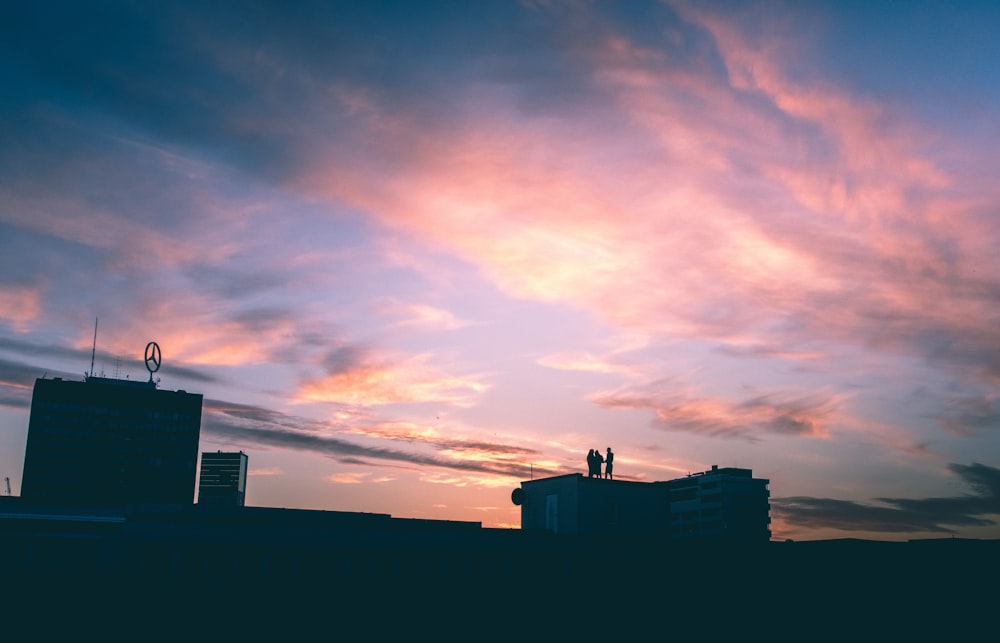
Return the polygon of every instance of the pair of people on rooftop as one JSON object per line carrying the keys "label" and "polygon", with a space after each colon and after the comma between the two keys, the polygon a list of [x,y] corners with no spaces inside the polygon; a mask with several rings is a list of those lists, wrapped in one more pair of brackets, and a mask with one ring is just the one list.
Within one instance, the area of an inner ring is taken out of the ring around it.
{"label": "pair of people on rooftop", "polygon": [[613,479],[613,464],[614,454],[608,446],[606,456],[602,456],[599,450],[595,449],[591,449],[588,453],[587,457],[588,467],[588,477],[592,478],[595,477],[599,479],[602,477],[601,468],[604,464],[604,478],[609,479]]}

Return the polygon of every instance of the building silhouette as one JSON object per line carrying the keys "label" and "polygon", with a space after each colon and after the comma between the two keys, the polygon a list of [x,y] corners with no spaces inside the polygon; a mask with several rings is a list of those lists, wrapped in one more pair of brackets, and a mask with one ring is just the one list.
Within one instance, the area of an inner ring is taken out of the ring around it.
{"label": "building silhouette", "polygon": [[751,469],[721,468],[714,464],[711,470],[689,475],[685,478],[651,483],[590,478],[578,473],[526,481],[512,493],[512,501],[521,507],[521,529],[547,530],[557,534],[605,535],[657,535],[676,540],[693,539],[718,539],[745,542],[765,542],[771,539],[768,480],[753,478]]}
{"label": "building silhouette", "polygon": [[669,506],[668,526],[671,536],[676,539],[711,538],[723,538],[739,540],[769,540],[771,535],[770,529],[768,480],[753,478],[751,469],[733,468],[723,468],[713,465],[711,470],[697,473],[662,483],[666,487]]}
{"label": "building silhouette", "polygon": [[121,507],[133,503],[192,504],[194,499],[196,464],[201,421],[202,395],[178,391],[158,390],[155,383],[94,377],[88,377],[83,381],[38,378],[34,385],[25,453],[21,497],[28,501],[98,507]]}
{"label": "building silhouette", "polygon": [[248,464],[248,457],[243,451],[235,452],[217,452],[202,452],[198,492],[198,504],[229,507],[241,507],[245,505],[246,483]]}
{"label": "building silhouette", "polygon": [[650,483],[585,477],[581,474],[576,473],[521,482],[521,487],[512,492],[512,501],[521,507],[521,528],[528,530],[545,530],[557,534],[575,535],[622,534],[662,534],[667,526],[667,503],[663,488]]}

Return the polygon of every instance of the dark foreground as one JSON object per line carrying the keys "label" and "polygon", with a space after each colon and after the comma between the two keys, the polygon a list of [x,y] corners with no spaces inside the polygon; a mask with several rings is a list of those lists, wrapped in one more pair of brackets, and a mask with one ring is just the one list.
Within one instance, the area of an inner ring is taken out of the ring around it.
{"label": "dark foreground", "polygon": [[252,508],[229,512],[204,511],[196,507],[130,507],[126,512],[46,507],[8,499],[0,504],[0,632],[4,641],[141,640],[470,640],[562,640],[668,641],[705,639],[869,641],[977,640],[994,631],[1000,564],[1000,541],[948,539],[904,542],[841,540],[786,543],[680,542],[653,536],[580,537],[518,530],[482,529],[479,524],[397,519],[386,515]]}
{"label": "dark foreground", "polygon": [[[670,640],[732,636],[754,640],[958,640],[994,630],[1000,541],[941,541],[900,543],[837,541],[768,544],[753,547],[717,544],[675,546],[656,552],[624,543],[565,542],[569,555],[528,556],[484,573],[485,565],[461,566],[459,557],[447,558],[449,564],[417,566],[413,552],[370,552],[372,567],[316,573],[285,570],[262,573],[223,569],[166,573],[162,570],[85,573],[51,570],[6,576],[5,623],[9,630],[30,633],[33,641],[96,635],[116,639],[195,640],[231,636],[288,641],[323,639],[397,640],[401,638],[555,640],[612,636],[622,640]],[[392,559],[409,561],[411,569],[396,567]]]}

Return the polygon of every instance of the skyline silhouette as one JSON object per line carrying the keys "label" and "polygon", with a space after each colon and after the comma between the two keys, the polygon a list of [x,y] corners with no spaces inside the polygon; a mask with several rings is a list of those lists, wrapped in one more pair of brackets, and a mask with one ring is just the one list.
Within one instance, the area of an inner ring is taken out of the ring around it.
{"label": "skyline silhouette", "polygon": [[[328,624],[331,615],[363,634],[389,636],[404,615],[421,620],[426,612],[457,611],[440,630],[445,634],[489,620],[499,605],[556,612],[552,637],[566,636],[562,613],[597,610],[606,617],[654,627],[653,617],[698,627],[724,610],[736,633],[755,631],[783,592],[794,591],[795,598],[780,605],[807,622],[834,608],[844,623],[889,629],[897,635],[916,621],[898,622],[892,615],[933,608],[937,618],[920,618],[919,634],[943,623],[951,633],[984,620],[990,599],[979,581],[1000,570],[1000,540],[936,539],[899,543],[853,540],[771,541],[768,480],[753,477],[752,470],[719,466],[670,481],[643,483],[602,478],[594,448],[588,453],[588,471],[523,481],[510,497],[521,509],[522,529],[484,528],[481,523],[394,517],[386,514],[245,506],[245,452],[202,452],[198,500],[195,504],[195,449],[200,431],[201,394],[159,389],[156,383],[87,376],[85,382],[38,378],[33,389],[25,475],[27,495],[0,497],[0,565],[15,591],[16,618],[5,620],[5,630],[52,636],[49,620],[22,616],[43,603],[78,630],[88,627],[166,621],[177,636],[205,633],[203,612],[253,614],[250,633],[259,636],[264,624],[287,636],[296,628],[313,626],[316,605]],[[535,622],[532,635],[546,630]],[[391,613],[391,625],[379,622]]]}

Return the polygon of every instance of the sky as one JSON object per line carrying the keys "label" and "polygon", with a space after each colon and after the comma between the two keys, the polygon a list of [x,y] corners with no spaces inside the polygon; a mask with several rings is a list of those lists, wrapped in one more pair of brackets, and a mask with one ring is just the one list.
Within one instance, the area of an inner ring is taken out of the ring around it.
{"label": "sky", "polygon": [[615,479],[650,482],[732,465],[769,480],[773,539],[1000,537],[1000,70],[1000,4],[970,2],[427,1],[423,2],[99,2],[14,2],[0,8],[0,471],[19,495],[32,386],[38,377],[149,379],[142,351],[153,340],[163,349],[158,387],[204,394],[200,451],[242,450],[250,456],[247,504],[479,522],[485,527],[519,528],[511,491],[528,479],[586,471],[587,450],[615,450]]}

